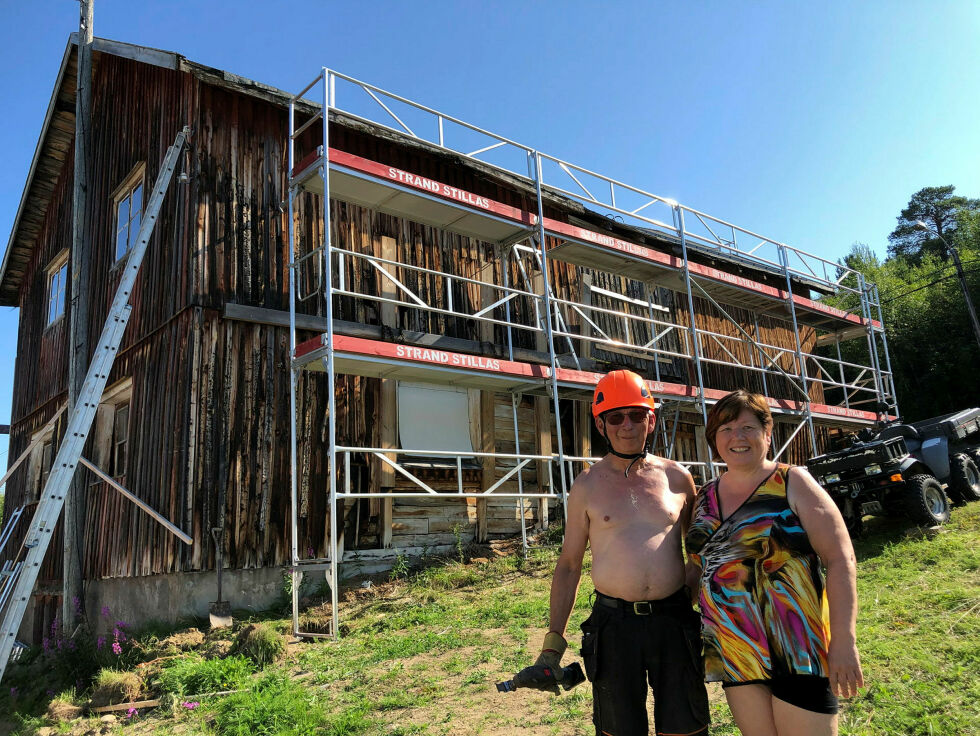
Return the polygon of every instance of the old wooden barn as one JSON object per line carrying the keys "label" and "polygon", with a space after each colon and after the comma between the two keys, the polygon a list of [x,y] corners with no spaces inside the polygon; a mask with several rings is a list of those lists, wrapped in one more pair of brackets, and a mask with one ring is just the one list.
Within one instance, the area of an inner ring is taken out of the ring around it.
{"label": "old wooden barn", "polygon": [[[142,212],[144,196],[178,130],[191,128],[178,179],[168,189],[132,299],[133,315],[108,382],[85,455],[194,540],[186,546],[105,482],[87,474],[84,539],[69,547],[82,563],[85,607],[92,616],[104,606],[133,621],[204,613],[215,596],[216,558],[223,560],[225,596],[236,606],[266,606],[282,594],[284,569],[333,576],[474,540],[523,535],[557,518],[573,474],[603,449],[589,418],[590,389],[603,371],[627,366],[647,377],[660,405],[656,450],[689,464],[702,481],[713,471],[702,431],[706,405],[738,386],[766,393],[777,417],[774,443],[789,462],[803,462],[841,432],[871,422],[895,404],[875,289],[848,269],[326,70],[296,96],[164,52],[96,38],[89,165],[90,334],[98,335]],[[0,272],[0,304],[21,309],[9,458],[31,451],[7,483],[5,515],[36,507],[64,428],[67,379],[76,45],[69,42]],[[63,548],[54,544],[45,559],[22,636],[42,631],[61,610]],[[868,345],[866,365],[843,362],[838,343],[854,338]],[[26,521],[19,522],[2,554],[16,560]],[[852,310],[829,307],[821,297],[845,293]]]}

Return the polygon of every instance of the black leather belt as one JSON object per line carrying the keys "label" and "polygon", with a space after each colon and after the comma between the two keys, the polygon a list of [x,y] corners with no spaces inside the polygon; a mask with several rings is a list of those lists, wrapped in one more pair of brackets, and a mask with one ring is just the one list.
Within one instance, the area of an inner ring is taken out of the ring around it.
{"label": "black leather belt", "polygon": [[648,601],[629,601],[605,595],[596,590],[596,602],[606,607],[613,608],[636,615],[645,616],[679,608],[691,609],[692,607],[686,588],[682,588],[666,598]]}

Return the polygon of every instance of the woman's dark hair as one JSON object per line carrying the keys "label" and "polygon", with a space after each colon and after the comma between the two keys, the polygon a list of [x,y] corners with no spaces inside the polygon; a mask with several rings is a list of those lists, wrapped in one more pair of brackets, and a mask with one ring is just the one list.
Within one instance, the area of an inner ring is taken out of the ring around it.
{"label": "woman's dark hair", "polygon": [[766,400],[762,395],[750,392],[744,389],[739,389],[730,393],[717,402],[711,409],[708,414],[705,433],[707,441],[713,453],[717,456],[718,452],[715,442],[715,437],[720,426],[735,420],[744,410],[748,410],[756,416],[764,430],[771,430],[773,423],[772,415]]}

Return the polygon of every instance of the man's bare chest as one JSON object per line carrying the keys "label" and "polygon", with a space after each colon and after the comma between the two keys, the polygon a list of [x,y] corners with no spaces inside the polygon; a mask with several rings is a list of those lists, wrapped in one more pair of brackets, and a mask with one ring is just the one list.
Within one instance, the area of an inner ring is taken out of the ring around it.
{"label": "man's bare chest", "polygon": [[677,522],[683,507],[684,500],[682,495],[672,492],[665,484],[647,484],[643,486],[624,483],[611,483],[603,487],[596,488],[590,496],[588,507],[591,526],[596,530],[621,526],[648,525],[660,530],[667,530]]}

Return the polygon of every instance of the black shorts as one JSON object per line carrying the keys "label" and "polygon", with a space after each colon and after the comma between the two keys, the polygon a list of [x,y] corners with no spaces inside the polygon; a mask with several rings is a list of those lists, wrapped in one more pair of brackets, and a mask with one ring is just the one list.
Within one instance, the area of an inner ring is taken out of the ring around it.
{"label": "black shorts", "polygon": [[784,675],[768,680],[745,682],[722,682],[723,688],[737,687],[741,685],[756,684],[764,685],[770,689],[773,696],[796,707],[812,712],[831,715],[839,713],[839,700],[833,693],[828,678],[812,675]]}
{"label": "black shorts", "polygon": [[593,720],[597,736],[648,736],[647,691],[648,683],[654,695],[654,721],[656,734],[683,734],[693,736],[706,734],[710,720],[700,641],[700,619],[683,590],[659,601],[632,603],[598,594],[590,616],[583,624],[582,655],[587,675],[593,686]]}

